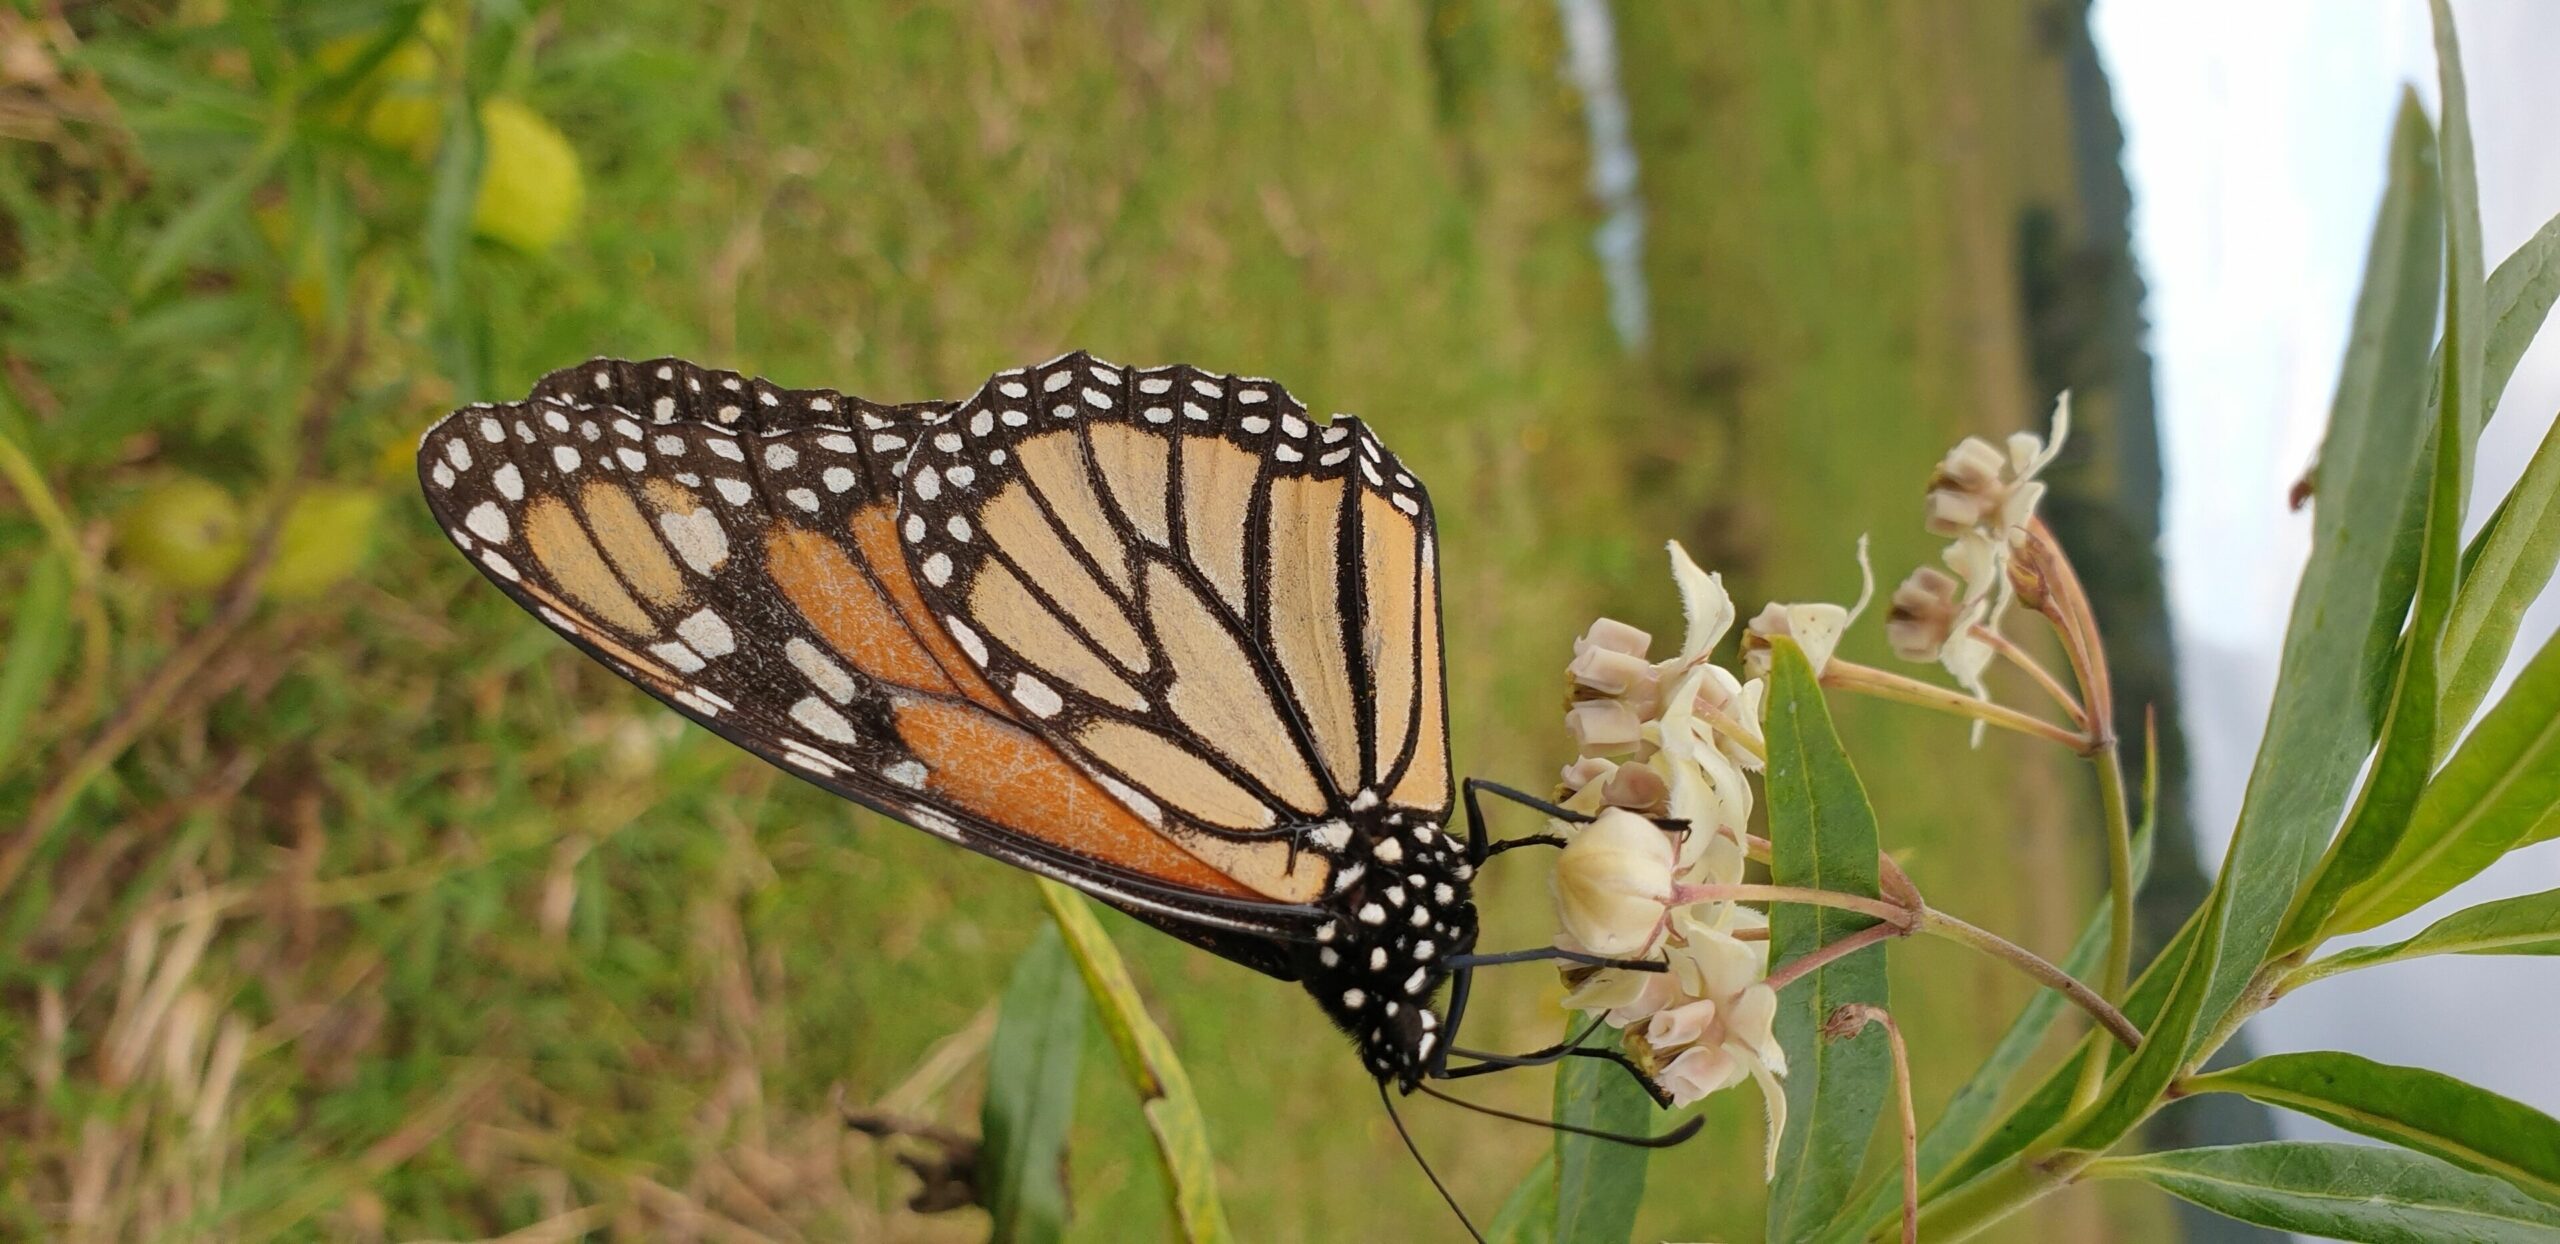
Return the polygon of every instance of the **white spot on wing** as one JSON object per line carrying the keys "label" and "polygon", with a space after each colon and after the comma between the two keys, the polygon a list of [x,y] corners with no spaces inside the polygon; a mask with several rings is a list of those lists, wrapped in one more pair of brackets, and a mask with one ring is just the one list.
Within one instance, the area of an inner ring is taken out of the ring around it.
{"label": "white spot on wing", "polygon": [[786,643],[785,654],[790,663],[820,691],[840,705],[849,702],[856,689],[856,683],[844,667],[806,639],[795,636]]}
{"label": "white spot on wing", "polygon": [[670,544],[689,567],[699,574],[709,574],[724,560],[728,551],[728,541],[724,529],[709,510],[701,509],[685,514],[665,512],[658,515],[658,526]]}
{"label": "white spot on wing", "polygon": [[484,501],[472,509],[465,517],[464,525],[475,534],[492,543],[501,543],[507,540],[511,533],[511,526],[504,512],[494,503]]}
{"label": "white spot on wing", "polygon": [[801,725],[821,737],[837,743],[852,744],[858,739],[850,723],[833,707],[814,697],[803,697],[791,707],[790,716]]}
{"label": "white spot on wing", "polygon": [[1013,698],[1036,715],[1044,718],[1053,716],[1064,708],[1063,701],[1056,691],[1040,680],[1027,673],[1017,673],[1012,691]]}
{"label": "white spot on wing", "polygon": [[724,656],[735,650],[735,637],[729,625],[713,610],[706,608],[698,611],[679,622],[675,627],[677,634],[696,650],[708,658]]}
{"label": "white spot on wing", "polygon": [[493,473],[492,480],[502,496],[511,501],[520,500],[524,493],[521,471],[512,461],[501,464]]}

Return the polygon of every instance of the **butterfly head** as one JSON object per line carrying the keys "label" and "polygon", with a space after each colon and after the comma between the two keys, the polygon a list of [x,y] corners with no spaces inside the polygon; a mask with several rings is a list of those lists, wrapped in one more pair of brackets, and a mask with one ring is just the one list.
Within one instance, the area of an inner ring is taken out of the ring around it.
{"label": "butterfly head", "polygon": [[1364,1067],[1374,1076],[1408,1089],[1420,1079],[1447,1038],[1432,1000],[1450,976],[1447,959],[1473,950],[1478,922],[1471,896],[1472,870],[1461,847],[1437,827],[1394,816],[1354,832],[1336,868],[1328,902],[1334,916],[1317,929],[1317,941],[1303,949],[1301,979],[1332,1019],[1359,1044]]}

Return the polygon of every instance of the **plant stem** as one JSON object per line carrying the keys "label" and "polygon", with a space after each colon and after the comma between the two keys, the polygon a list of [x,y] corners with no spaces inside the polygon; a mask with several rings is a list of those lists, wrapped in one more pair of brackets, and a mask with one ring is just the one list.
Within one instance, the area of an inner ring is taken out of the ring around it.
{"label": "plant stem", "polygon": [[1973,636],[1987,644],[2015,667],[2028,675],[2072,720],[2083,731],[2088,730],[2089,720],[2087,712],[2078,701],[2054,676],[2013,640],[1993,627],[1977,623],[1971,628]]}
{"label": "plant stem", "polygon": [[1797,966],[1842,946],[1841,954],[1887,938],[1922,931],[1961,944],[2012,964],[2044,986],[2055,989],[2094,1018],[2128,1048],[2139,1048],[2143,1034],[2100,994],[2044,958],[1996,934],[1924,904],[1916,909],[1883,900],[1806,887],[1738,883],[1678,886],[1672,904],[1716,901],[1792,903],[1835,908],[1872,916],[1883,923],[1795,960],[1770,978],[1774,987],[1822,965]]}
{"label": "plant stem", "polygon": [[2128,1049],[2139,1048],[2143,1033],[2102,996],[2049,961],[2004,938],[1933,908],[1926,908],[1919,931],[1954,941],[2008,962],[2046,986],[2055,989],[2094,1018]]}
{"label": "plant stem", "polygon": [[1813,888],[1746,883],[1682,885],[1675,889],[1673,905],[1719,901],[1787,903],[1837,908],[1871,916],[1883,922],[1895,933],[1909,933],[1916,923],[1912,912],[1906,908],[1883,900]]}
{"label": "plant stem", "polygon": [[1980,721],[2066,746],[2076,753],[2087,753],[2091,747],[2089,738],[2058,725],[2008,707],[1887,671],[1834,658],[1827,663],[1820,680],[1825,687],[1860,693]]}
{"label": "plant stem", "polygon": [[2096,767],[2102,801],[2109,854],[2110,935],[2100,989],[2110,999],[2122,997],[2129,983],[2134,931],[2134,871],[2131,816],[2117,745],[2110,737],[2091,758]]}
{"label": "plant stem", "polygon": [[1780,990],[1835,961],[1894,937],[1907,935],[1908,930],[1895,924],[1885,923],[1870,926],[1819,947],[1785,963],[1767,977],[1765,983],[1773,990]]}
{"label": "plant stem", "polygon": [[1910,1070],[1906,1044],[1889,1011],[1871,1004],[1851,1003],[1836,1009],[1825,1023],[1825,1035],[1844,1040],[1872,1023],[1885,1029],[1893,1063],[1900,1115],[1903,1192],[1903,1244],[1918,1244],[1918,1202],[1917,1125],[1912,1096]]}

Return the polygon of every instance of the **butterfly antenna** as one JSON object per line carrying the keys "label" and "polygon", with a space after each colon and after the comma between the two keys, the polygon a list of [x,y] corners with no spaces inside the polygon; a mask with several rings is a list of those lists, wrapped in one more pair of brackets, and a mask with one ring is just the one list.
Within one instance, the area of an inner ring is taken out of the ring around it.
{"label": "butterfly antenna", "polygon": [[1484,1236],[1474,1225],[1458,1202],[1438,1177],[1403,1123],[1394,1106],[1385,1081],[1381,1080],[1378,1085],[1381,1100],[1402,1142],[1441,1197],[1456,1216],[1475,1244],[1485,1244]]}
{"label": "butterfly antenna", "polygon": [[1703,1128],[1703,1117],[1694,1116],[1669,1132],[1652,1136],[1638,1136],[1583,1127],[1511,1112],[1462,1099],[1432,1088],[1427,1084],[1417,1084],[1417,1088],[1429,1096],[1480,1114],[1557,1131],[1645,1149],[1661,1149],[1673,1147],[1690,1139]]}

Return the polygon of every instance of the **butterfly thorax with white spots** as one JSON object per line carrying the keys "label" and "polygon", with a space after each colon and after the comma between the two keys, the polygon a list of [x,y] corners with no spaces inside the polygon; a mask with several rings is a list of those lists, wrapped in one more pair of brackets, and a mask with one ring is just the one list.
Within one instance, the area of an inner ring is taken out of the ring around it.
{"label": "butterfly thorax with white spots", "polygon": [[1324,904],[1333,914],[1299,952],[1299,977],[1327,1014],[1361,1046],[1363,1065],[1372,1075],[1410,1089],[1448,1038],[1431,1000],[1450,975],[1447,959],[1473,950],[1478,922],[1471,895],[1472,869],[1461,846],[1438,827],[1391,812],[1373,824],[1355,826],[1340,850]]}

